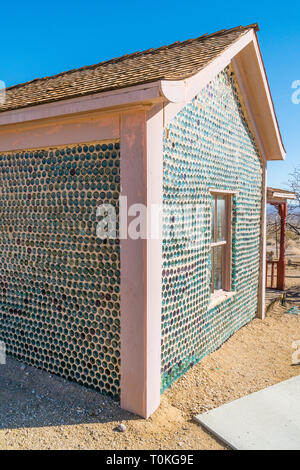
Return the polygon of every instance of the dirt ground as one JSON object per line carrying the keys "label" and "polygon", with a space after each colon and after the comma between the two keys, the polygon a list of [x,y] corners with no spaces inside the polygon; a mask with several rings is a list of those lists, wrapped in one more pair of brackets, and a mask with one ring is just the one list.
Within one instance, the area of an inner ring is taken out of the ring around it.
{"label": "dirt ground", "polygon": [[[143,420],[129,413],[122,411],[115,402],[94,392],[34,368],[24,365],[9,357],[6,365],[0,365],[0,449],[184,449],[227,449],[224,445],[216,440],[191,419],[196,414],[201,413],[248,394],[300,374],[300,366],[292,366],[292,342],[300,339],[300,315],[286,314],[292,304],[284,306],[276,302],[263,322],[257,318],[239,331],[218,350],[204,359],[179,380],[163,395],[160,408],[147,420]],[[300,289],[300,270],[298,266],[289,266],[288,271],[289,288]],[[126,432],[119,432],[114,429],[122,422],[126,427]]]}

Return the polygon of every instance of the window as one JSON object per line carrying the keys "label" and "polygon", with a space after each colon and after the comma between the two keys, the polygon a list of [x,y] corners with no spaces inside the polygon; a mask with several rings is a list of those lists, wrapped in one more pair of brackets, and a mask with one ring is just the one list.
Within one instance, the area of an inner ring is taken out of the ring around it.
{"label": "window", "polygon": [[215,193],[211,191],[212,196],[211,217],[211,267],[212,271],[211,280],[211,291],[214,293],[231,290],[231,265],[232,249],[231,245],[232,205],[232,193]]}

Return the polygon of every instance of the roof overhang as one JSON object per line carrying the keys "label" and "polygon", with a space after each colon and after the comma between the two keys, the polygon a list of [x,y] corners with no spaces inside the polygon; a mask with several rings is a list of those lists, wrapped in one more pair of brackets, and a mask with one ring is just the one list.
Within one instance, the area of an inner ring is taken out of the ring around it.
{"label": "roof overhang", "polygon": [[192,99],[220,72],[229,64],[233,66],[243,97],[260,150],[266,160],[282,160],[286,157],[265,71],[260,52],[255,30],[251,29],[199,72],[183,80],[162,80],[141,85],[64,100],[0,113],[0,129],[4,130],[4,126],[14,126],[26,122],[52,119],[56,117],[97,112],[112,112],[138,106],[151,106],[159,102],[165,102],[165,125]]}
{"label": "roof overhang", "polygon": [[274,204],[278,204],[285,203],[289,201],[297,199],[296,198],[296,194],[293,192],[285,190],[274,188],[268,187],[267,190],[267,203]]}
{"label": "roof overhang", "polygon": [[150,106],[158,102],[164,101],[160,91],[160,82],[150,82],[152,83],[105,92],[92,94],[82,97],[78,97],[70,99],[13,110],[0,113],[0,128],[3,126],[12,125],[34,121],[49,119],[57,117],[67,116],[97,112],[108,112],[142,106]]}
{"label": "roof overhang", "polygon": [[246,98],[249,102],[250,112],[252,113],[260,140],[262,142],[267,160],[284,160],[286,155],[277,119],[271,94],[267,77],[262,59],[256,32],[253,31],[254,38],[252,42],[239,53],[234,60],[234,66],[244,91]]}
{"label": "roof overhang", "polygon": [[179,81],[161,81],[161,87],[162,93],[165,97],[167,101],[179,104],[167,117],[167,122],[171,120],[181,107],[179,103],[184,104],[189,101],[220,72],[228,65],[232,64],[251,121],[252,127],[255,131],[256,136],[260,149],[266,160],[284,160],[286,153],[284,148],[265,70],[260,51],[256,33],[254,30],[251,30],[228,48],[218,57],[202,70],[188,79]]}

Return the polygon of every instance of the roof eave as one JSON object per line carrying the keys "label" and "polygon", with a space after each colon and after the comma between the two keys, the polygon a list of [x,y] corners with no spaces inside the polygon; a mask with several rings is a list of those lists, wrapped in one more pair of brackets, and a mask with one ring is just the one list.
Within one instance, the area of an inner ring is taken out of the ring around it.
{"label": "roof eave", "polygon": [[255,126],[257,130],[258,137],[262,144],[266,160],[271,161],[284,160],[286,155],[278,122],[264,65],[261,54],[257,37],[255,32],[253,32],[253,40],[233,59],[233,65],[241,87],[248,102],[248,106],[255,122]]}
{"label": "roof eave", "polygon": [[296,200],[296,196],[295,192],[290,191],[277,188],[267,187],[267,202],[271,204],[274,204],[285,203],[289,201]]}
{"label": "roof eave", "polygon": [[183,107],[207,84],[222,70],[231,63],[235,70],[239,84],[245,99],[260,148],[265,160],[284,160],[285,152],[276,116],[268,82],[255,31],[251,29],[197,73],[185,79],[179,80],[161,80],[105,92],[97,93],[84,96],[0,113],[0,126],[19,124],[23,122],[52,118],[58,116],[94,112],[112,112],[127,107],[145,105],[149,106],[162,101],[174,105],[171,112],[166,111],[165,122],[166,126],[172,117],[172,112],[177,113]]}
{"label": "roof eave", "polygon": [[[168,102],[185,105],[188,102],[222,70],[230,64],[232,64],[250,116],[252,121],[252,126],[255,130],[260,149],[265,159],[269,161],[276,160],[284,160],[286,156],[270,90],[255,31],[251,30],[234,43],[221,54],[200,71],[191,77],[184,80],[173,81],[161,80],[161,91]],[[178,107],[173,109],[178,113]],[[174,117],[171,113],[169,120]]]}
{"label": "roof eave", "polygon": [[7,126],[40,120],[50,119],[55,117],[97,112],[116,112],[121,110],[138,106],[150,106],[158,102],[165,101],[165,97],[162,95],[160,81],[156,81],[140,85],[104,92],[92,94],[74,98],[17,109],[0,113],[0,126]]}

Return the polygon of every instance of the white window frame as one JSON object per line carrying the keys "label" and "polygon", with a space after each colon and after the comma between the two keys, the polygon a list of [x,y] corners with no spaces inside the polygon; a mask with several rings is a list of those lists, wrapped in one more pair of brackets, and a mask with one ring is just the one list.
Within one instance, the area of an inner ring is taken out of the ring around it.
{"label": "white window frame", "polygon": [[[221,196],[225,198],[225,240],[219,242],[215,239],[210,245],[211,255],[211,262],[212,266],[211,271],[211,303],[218,299],[228,298],[228,294],[234,294],[232,291],[232,218],[233,198],[238,192],[233,191],[214,189],[210,189],[211,197],[212,195],[215,201],[217,196]],[[219,291],[214,289],[214,267],[213,248],[218,246],[225,246],[224,249],[225,255],[223,256],[222,271],[222,287]],[[214,218],[215,234],[215,238],[217,233],[216,226],[217,211],[215,210]]]}

